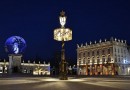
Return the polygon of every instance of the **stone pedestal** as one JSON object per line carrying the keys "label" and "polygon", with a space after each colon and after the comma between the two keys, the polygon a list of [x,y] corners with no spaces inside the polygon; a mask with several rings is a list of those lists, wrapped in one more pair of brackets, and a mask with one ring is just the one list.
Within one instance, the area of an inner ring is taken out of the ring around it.
{"label": "stone pedestal", "polygon": [[21,61],[22,55],[20,54],[11,54],[7,55],[9,56],[9,71],[10,75],[12,73],[20,73],[21,71]]}

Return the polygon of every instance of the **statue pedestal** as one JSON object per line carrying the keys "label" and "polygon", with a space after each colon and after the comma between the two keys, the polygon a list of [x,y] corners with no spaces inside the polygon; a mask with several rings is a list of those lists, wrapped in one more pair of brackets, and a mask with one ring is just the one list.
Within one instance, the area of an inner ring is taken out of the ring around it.
{"label": "statue pedestal", "polygon": [[12,73],[20,73],[21,71],[21,62],[22,54],[10,54],[8,55],[9,57],[9,71],[10,75]]}

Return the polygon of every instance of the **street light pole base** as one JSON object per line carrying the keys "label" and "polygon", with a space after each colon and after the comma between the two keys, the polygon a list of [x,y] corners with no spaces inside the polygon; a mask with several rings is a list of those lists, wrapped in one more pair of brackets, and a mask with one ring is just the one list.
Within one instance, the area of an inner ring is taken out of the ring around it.
{"label": "street light pole base", "polygon": [[67,73],[65,72],[60,72],[59,79],[62,80],[68,80]]}
{"label": "street light pole base", "polygon": [[60,78],[58,79],[63,80],[68,80],[68,77],[66,76],[60,76]]}

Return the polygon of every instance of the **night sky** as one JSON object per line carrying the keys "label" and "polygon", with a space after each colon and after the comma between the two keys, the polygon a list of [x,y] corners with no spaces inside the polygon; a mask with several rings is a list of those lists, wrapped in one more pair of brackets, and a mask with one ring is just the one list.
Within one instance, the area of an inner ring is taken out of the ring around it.
{"label": "night sky", "polygon": [[127,40],[128,43],[130,43],[130,0],[76,0],[40,0],[42,1],[36,0],[0,0],[0,58],[4,58],[8,57],[8,56],[4,49],[4,44],[7,38],[8,38],[15,35],[23,37],[26,41],[27,45],[26,51],[24,53],[24,58],[26,59],[35,58],[36,56],[40,57],[44,59],[52,58],[54,55],[54,53],[61,50],[61,42],[55,41],[53,38],[53,32],[55,28],[59,28],[60,27],[59,20],[59,16],[61,11],[64,10],[66,13],[67,18],[67,22],[65,27],[70,28],[72,29],[73,33],[73,40],[68,42],[66,42],[65,46],[66,52],[66,56],[70,58],[75,58],[75,62],[76,60],[76,52],[77,44],[85,43],[90,41],[94,42],[95,40],[99,41],[100,38],[104,40],[105,38],[109,39],[111,37]]}

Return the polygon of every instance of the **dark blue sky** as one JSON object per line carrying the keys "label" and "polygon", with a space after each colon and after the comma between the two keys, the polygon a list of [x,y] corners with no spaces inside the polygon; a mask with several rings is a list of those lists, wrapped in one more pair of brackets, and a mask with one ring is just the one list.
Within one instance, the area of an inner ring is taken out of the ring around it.
{"label": "dark blue sky", "polygon": [[23,37],[26,41],[27,45],[26,51],[24,55],[27,59],[32,58],[33,58],[37,55],[45,59],[53,57],[54,52],[62,50],[61,49],[61,42],[54,41],[53,38],[53,33],[54,29],[60,27],[59,20],[59,15],[60,11],[64,10],[66,12],[67,20],[66,27],[71,28],[73,32],[73,40],[66,43],[66,53],[67,57],[72,57],[76,58],[76,44],[79,43],[79,44],[92,41],[93,42],[102,38],[102,39],[109,38],[112,36],[120,39],[124,39],[128,41],[130,44],[130,37],[129,39],[130,33],[130,1],[128,0],[39,0],[6,0],[0,0],[0,57],[3,58],[7,57],[7,55],[4,50],[4,44],[7,38],[8,38],[15,35]]}

